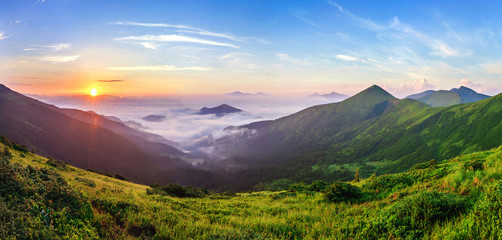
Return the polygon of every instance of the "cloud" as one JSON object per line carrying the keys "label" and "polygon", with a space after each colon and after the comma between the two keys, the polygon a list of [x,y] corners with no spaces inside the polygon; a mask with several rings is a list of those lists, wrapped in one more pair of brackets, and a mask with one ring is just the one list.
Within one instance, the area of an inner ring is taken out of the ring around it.
{"label": "cloud", "polygon": [[156,50],[159,46],[159,45],[154,43],[148,42],[142,42],[138,43],[138,44],[148,49]]}
{"label": "cloud", "polygon": [[340,54],[336,55],[335,57],[341,60],[348,61],[361,62],[362,60],[361,58],[357,57],[351,56]]}
{"label": "cloud", "polygon": [[238,42],[244,42],[244,40],[240,38],[236,37],[233,36],[229,34],[219,33],[209,31],[193,27],[185,25],[181,25],[161,23],[143,23],[126,21],[124,22],[117,22],[113,24],[120,25],[134,26],[151,27],[155,27],[172,28],[181,29],[176,31],[176,32],[185,33],[197,34],[199,35],[215,37],[222,38]]}
{"label": "cloud", "polygon": [[379,68],[382,70],[389,72],[394,72],[393,70],[389,68],[382,65],[375,60],[368,58],[364,58],[353,56],[341,54],[339,54],[335,56],[336,58],[344,61],[355,62],[359,63],[368,64]]}
{"label": "cloud", "polygon": [[178,42],[195,43],[199,44],[217,46],[221,46],[235,48],[241,48],[233,44],[219,42],[192,37],[177,35],[143,35],[141,36],[131,36],[120,38],[115,39],[115,40],[120,41],[137,41],[160,42]]}
{"label": "cloud", "polygon": [[8,36],[6,36],[4,32],[0,32],[0,40],[2,40],[8,38],[10,37]]}
{"label": "cloud", "polygon": [[319,25],[315,23],[308,18],[310,15],[311,14],[307,11],[303,10],[294,10],[296,11],[292,11],[292,15],[298,19],[310,25],[315,27],[319,27]]}
{"label": "cloud", "polygon": [[113,83],[122,82],[125,80],[96,80],[99,82],[108,83]]}
{"label": "cloud", "polygon": [[[399,21],[398,17],[394,17],[393,21],[390,26],[396,30],[407,34],[420,41],[432,49],[431,55],[439,56],[444,58],[451,57],[456,57],[461,56],[459,52],[440,40],[434,39],[426,35]],[[464,51],[469,55],[470,51]]]}
{"label": "cloud", "polygon": [[142,66],[122,67],[110,67],[107,69],[114,71],[142,71],[140,70],[149,71],[212,71],[212,69],[208,67],[193,66],[187,67],[178,67],[170,65],[155,65],[151,66]]}
{"label": "cloud", "polygon": [[81,57],[80,55],[75,55],[71,56],[48,56],[39,58],[40,61],[43,61],[57,63],[62,63],[74,61]]}
{"label": "cloud", "polygon": [[22,50],[24,51],[40,51],[46,49],[50,49],[54,51],[59,51],[70,48],[72,44],[68,43],[58,43],[60,44],[46,45],[31,45],[36,47],[34,48],[26,48]]}
{"label": "cloud", "polygon": [[477,92],[485,92],[492,91],[493,93],[493,89],[489,89],[489,88],[481,84],[479,84],[472,82],[472,81],[465,78],[464,78],[460,80],[460,85],[466,87],[470,88],[476,91]]}
{"label": "cloud", "polygon": [[312,63],[304,59],[300,59],[292,57],[288,54],[284,53],[276,53],[275,55],[281,60],[287,62],[299,65],[307,66],[305,65],[311,65]]}
{"label": "cloud", "polygon": [[385,29],[385,27],[374,22],[368,19],[365,19],[355,15],[341,7],[339,4],[333,1],[329,0],[327,0],[327,3],[332,6],[333,6],[338,9],[341,13],[350,18],[358,24],[365,28],[366,28],[372,31],[380,31]]}

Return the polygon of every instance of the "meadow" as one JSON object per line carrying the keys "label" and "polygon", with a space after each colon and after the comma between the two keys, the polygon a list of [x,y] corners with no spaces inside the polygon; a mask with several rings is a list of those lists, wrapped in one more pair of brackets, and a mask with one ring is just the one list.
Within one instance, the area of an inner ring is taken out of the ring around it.
{"label": "meadow", "polygon": [[0,238],[5,239],[37,238],[42,239],[266,239],[485,239],[502,239],[502,147],[486,151],[463,155],[438,163],[434,160],[416,165],[404,173],[375,176],[350,182],[337,182],[329,183],[318,181],[311,184],[296,183],[281,191],[207,193],[197,197],[175,197],[153,191],[151,187],[72,167],[61,162],[36,155],[17,145],[4,140],[1,164],[0,229]]}

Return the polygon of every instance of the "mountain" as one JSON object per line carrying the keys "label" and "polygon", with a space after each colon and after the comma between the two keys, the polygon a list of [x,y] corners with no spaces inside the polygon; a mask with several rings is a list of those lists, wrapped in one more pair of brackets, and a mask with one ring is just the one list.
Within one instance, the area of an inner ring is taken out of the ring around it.
{"label": "mountain", "polygon": [[262,92],[257,92],[256,94],[243,92],[239,91],[235,91],[233,92],[227,93],[224,95],[229,96],[238,97],[255,96],[263,96],[261,97],[267,96],[271,96]]}
{"label": "mountain", "polygon": [[220,159],[214,167],[240,166],[233,169],[237,172],[235,181],[243,188],[248,187],[263,181],[267,182],[282,179],[289,179],[293,181],[305,181],[337,179],[351,179],[356,169],[360,169],[362,175],[367,176],[375,172],[379,174],[403,171],[415,164],[432,159],[442,160],[466,153],[488,149],[502,145],[502,139],[498,137],[502,134],[502,94],[473,103],[452,106],[444,108],[433,108],[421,102],[411,99],[397,99],[379,87],[373,86],[341,102],[311,107],[294,114],[272,121],[256,123],[227,130],[227,135],[213,142],[211,148]]}
{"label": "mountain", "polygon": [[153,122],[161,122],[165,120],[165,116],[159,115],[149,115],[142,118],[142,119],[146,121]]}
{"label": "mountain", "polygon": [[205,107],[201,108],[197,114],[200,115],[206,115],[213,114],[219,117],[224,116],[224,115],[238,112],[242,112],[242,110],[231,106],[226,104],[223,104],[216,107],[211,108]]}
{"label": "mountain", "polygon": [[71,109],[63,109],[40,102],[13,91],[0,84],[0,134],[29,147],[39,154],[52,157],[84,169],[93,169],[113,173],[117,173],[139,182],[148,182],[159,181],[160,171],[188,167],[190,166],[180,158],[188,157],[181,151],[168,145],[160,136],[147,133],[127,127],[124,123],[118,122],[92,112],[87,112]]}
{"label": "mountain", "polygon": [[469,88],[462,86],[459,88],[454,88],[448,91],[444,90],[434,91],[435,90],[430,90],[417,94],[411,95],[405,98],[415,99],[425,103],[433,107],[447,106],[464,103],[469,103],[474,102],[485,99],[491,97],[487,95],[480,94]]}
{"label": "mountain", "polygon": [[332,93],[324,94],[315,93],[313,94],[308,96],[308,97],[313,98],[324,98],[330,100],[339,101],[344,100],[350,96],[342,94],[341,94],[334,92],[330,92]]}

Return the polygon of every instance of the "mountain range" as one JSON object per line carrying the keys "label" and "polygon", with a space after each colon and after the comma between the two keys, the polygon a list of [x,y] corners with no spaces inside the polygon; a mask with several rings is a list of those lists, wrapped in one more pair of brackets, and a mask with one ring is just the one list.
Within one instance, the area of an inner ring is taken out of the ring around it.
{"label": "mountain range", "polygon": [[[502,94],[473,103],[440,108],[435,108],[414,99],[398,99],[379,87],[375,85],[341,102],[310,107],[297,113],[272,121],[259,122],[232,128],[226,136],[214,141],[212,148],[223,156],[218,163],[220,167],[233,166],[236,172],[243,171],[238,175],[243,186],[250,186],[260,181],[271,182],[280,179],[287,179],[295,181],[312,181],[318,179],[350,179],[358,168],[363,176],[403,171],[414,164],[432,159],[441,160],[465,153],[489,149],[501,145],[502,123]],[[239,135],[232,134],[239,130]]]}
{"label": "mountain range", "polygon": [[457,104],[468,103],[475,102],[484,99],[489,98],[490,96],[478,93],[471,89],[463,86],[451,89],[450,91],[444,90],[438,90],[440,91],[431,90],[425,91],[421,93],[411,95],[406,97],[407,98],[414,99],[425,103],[433,107],[449,106]]}
{"label": "mountain range", "polygon": [[324,98],[330,100],[339,101],[344,100],[350,96],[347,95],[338,93],[334,92],[333,92],[326,94],[320,94],[316,92],[316,93],[313,94],[308,96],[308,97],[313,98]]}
{"label": "mountain range", "polygon": [[257,92],[256,94],[243,92],[239,91],[235,91],[233,92],[227,93],[224,95],[229,96],[237,97],[250,96],[269,96],[269,95],[262,92]]}
{"label": "mountain range", "polygon": [[[207,148],[209,159],[196,167],[189,164],[185,160],[194,157],[175,148],[171,142],[159,136],[131,128],[118,119],[73,109],[63,109],[34,100],[0,85],[0,134],[27,146],[37,152],[85,169],[92,169],[113,173],[118,173],[138,182],[149,183],[155,182],[164,183],[175,182],[211,188],[243,190],[260,183],[269,184],[280,180],[310,182],[317,180],[350,179],[357,170],[365,176],[403,171],[415,164],[433,159],[442,160],[466,153],[485,150],[501,145],[502,123],[502,94],[476,102],[437,108],[413,99],[398,99],[379,87],[375,85],[341,102],[314,106],[276,120],[256,122],[242,126],[225,128],[226,135],[213,141]],[[222,105],[215,108],[205,108],[205,114],[221,114],[229,109],[235,111],[240,110],[227,105]],[[467,91],[460,87],[455,93]]]}

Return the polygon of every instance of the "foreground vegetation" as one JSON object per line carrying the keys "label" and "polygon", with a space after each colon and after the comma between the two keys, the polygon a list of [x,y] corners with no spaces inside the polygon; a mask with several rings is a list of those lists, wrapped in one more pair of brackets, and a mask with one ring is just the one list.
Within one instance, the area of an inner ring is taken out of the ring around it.
{"label": "foreground vegetation", "polygon": [[464,155],[439,163],[432,161],[416,165],[409,171],[397,174],[375,176],[350,183],[339,182],[327,183],[318,181],[311,184],[293,184],[288,190],[272,192],[224,193],[210,193],[201,189],[171,185],[149,187],[78,169],[52,159],[40,157],[4,140],[0,145],[0,239],[25,239],[29,238],[48,239],[133,239],[137,238],[150,239],[410,239],[422,238],[429,239],[502,239],[502,147],[488,151]]}

